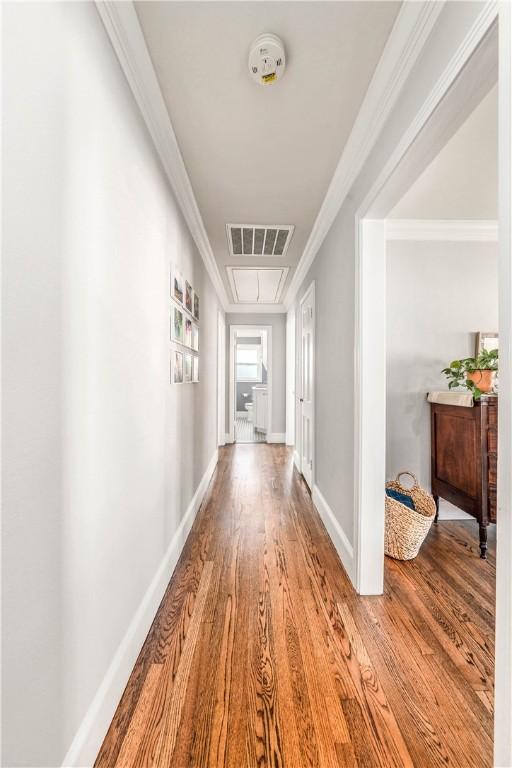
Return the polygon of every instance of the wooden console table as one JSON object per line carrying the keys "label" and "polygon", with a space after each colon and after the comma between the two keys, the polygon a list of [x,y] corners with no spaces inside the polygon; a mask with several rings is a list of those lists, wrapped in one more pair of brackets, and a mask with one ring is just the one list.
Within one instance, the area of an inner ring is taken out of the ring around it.
{"label": "wooden console table", "polygon": [[485,559],[487,551],[487,525],[496,522],[496,504],[498,397],[484,396],[471,407],[464,407],[435,403],[431,403],[431,480],[432,492],[438,510],[440,496],[474,517],[479,523],[481,557]]}

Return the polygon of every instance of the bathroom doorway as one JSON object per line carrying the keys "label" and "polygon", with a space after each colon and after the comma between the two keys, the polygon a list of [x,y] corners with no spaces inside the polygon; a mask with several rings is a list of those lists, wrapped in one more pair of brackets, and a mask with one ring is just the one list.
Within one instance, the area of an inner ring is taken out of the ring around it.
{"label": "bathroom doorway", "polygon": [[265,443],[270,432],[271,396],[271,328],[250,326],[231,326],[230,333],[230,433],[232,441],[238,443]]}

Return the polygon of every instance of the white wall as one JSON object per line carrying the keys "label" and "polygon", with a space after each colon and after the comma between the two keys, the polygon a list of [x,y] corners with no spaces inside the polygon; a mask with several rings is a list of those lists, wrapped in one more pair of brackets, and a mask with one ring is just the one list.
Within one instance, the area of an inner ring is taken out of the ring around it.
{"label": "white wall", "polygon": [[408,469],[414,472],[424,487],[430,488],[430,412],[426,397],[428,390],[447,389],[447,381],[441,371],[451,360],[474,355],[475,331],[498,329],[498,244],[491,242],[480,243],[464,242],[388,242],[387,250],[387,478],[394,477],[399,470]]}
{"label": "white wall", "polygon": [[[263,326],[272,326],[272,433],[285,434],[286,428],[286,314],[282,313],[269,314],[259,313],[255,314],[247,313],[227,313],[226,318],[226,381],[229,383],[230,327],[234,325]],[[226,432],[229,432],[229,386],[226,386]]]}
{"label": "white wall", "polygon": [[389,218],[408,219],[497,219],[498,213],[498,94],[497,84],[482,100],[468,118],[414,183],[391,213]]}
{"label": "white wall", "polygon": [[[180,523],[216,448],[216,352],[217,300],[158,163],[151,143],[93,3],[8,4],[3,5],[3,451],[3,765],[59,766]],[[169,265],[175,259],[201,294],[200,385],[169,385]]]}

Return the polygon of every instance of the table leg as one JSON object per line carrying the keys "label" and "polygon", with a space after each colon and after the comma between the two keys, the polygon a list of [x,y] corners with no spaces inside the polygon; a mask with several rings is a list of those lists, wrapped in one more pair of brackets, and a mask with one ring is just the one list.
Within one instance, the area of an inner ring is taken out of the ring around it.
{"label": "table leg", "polygon": [[436,508],[436,512],[434,520],[434,523],[438,524],[439,512],[439,496],[437,495],[433,495],[433,496],[435,503]]}
{"label": "table leg", "polygon": [[480,557],[483,559],[487,559],[487,526],[483,524],[479,524],[480,552]]}

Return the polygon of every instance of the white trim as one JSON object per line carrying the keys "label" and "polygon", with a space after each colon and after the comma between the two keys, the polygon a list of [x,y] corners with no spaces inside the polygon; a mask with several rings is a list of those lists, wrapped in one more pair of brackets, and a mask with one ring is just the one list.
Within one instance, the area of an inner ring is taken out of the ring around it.
{"label": "white trim", "polygon": [[229,362],[229,401],[228,424],[228,434],[226,442],[235,443],[235,426],[234,422],[235,404],[235,335],[237,331],[253,331],[255,335],[265,329],[267,333],[267,435],[272,434],[272,377],[273,371],[272,348],[272,325],[237,324],[230,325]]}
{"label": "white trim", "polygon": [[283,443],[283,445],[286,441],[286,433],[267,433],[266,443]]}
{"label": "white trim", "polygon": [[221,303],[225,309],[228,304],[228,297],[203,222],[169,116],[133,3],[113,0],[96,0],[96,6],[126,78],[141,112],[177,200]]}
{"label": "white trim", "polygon": [[300,456],[297,450],[293,450],[293,458],[294,464],[296,468],[299,473],[301,472],[301,469]]}
{"label": "white trim", "polygon": [[288,288],[284,304],[289,308],[341,206],[382,130],[421,51],[443,8],[444,2],[403,2],[370,83],[349,137],[307,242],[302,256]]}
{"label": "white trim", "polygon": [[226,384],[225,380],[226,376],[226,336],[225,317],[222,311],[218,309],[217,332],[217,438],[218,446],[225,445],[225,413],[226,391]]}
{"label": "white trim", "polygon": [[498,434],[498,504],[496,590],[495,705],[494,732],[494,765],[504,768],[512,765],[512,476],[511,472],[512,460],[512,366],[512,267],[511,260],[512,238],[512,154],[511,150],[512,118],[512,8],[508,2],[501,2],[499,14],[499,126],[498,130],[499,152],[499,320],[500,346],[500,398]]}
{"label": "white trim", "polygon": [[354,585],[360,594],[382,594],[384,584],[384,497],[386,450],[386,302],[386,273],[385,220],[360,220],[356,229],[355,300],[354,415],[354,542],[355,555]]}
{"label": "white trim", "polygon": [[295,443],[295,371],[296,361],[295,355],[296,335],[296,322],[295,307],[287,313],[286,322],[286,427],[286,444],[292,447]]}
{"label": "white trim", "polygon": [[386,223],[386,240],[391,241],[405,240],[410,241],[471,241],[475,242],[498,241],[498,222],[494,220],[408,220],[388,219]]}
{"label": "white trim", "polygon": [[229,433],[227,431],[225,435],[225,440],[224,444],[232,444],[233,442]]}
{"label": "white trim", "polygon": [[352,546],[348,538],[340,524],[317,485],[314,485],[312,495],[313,502],[323,522],[334,545],[342,563],[351,581],[354,582],[354,555]]}
{"label": "white trim", "polygon": [[[425,141],[438,142],[443,128],[453,123],[453,113],[460,115],[480,74],[485,82],[492,75],[492,45],[481,45],[479,58],[472,59],[473,55],[495,20],[497,9],[496,2],[488,2],[483,7],[474,23],[408,127],[404,132],[379,175],[356,213],[356,283],[354,409],[354,470],[355,492],[354,544],[356,589],[360,594],[381,594],[383,586],[384,545],[383,540],[384,510],[382,490],[385,473],[385,450],[386,428],[383,416],[385,412],[385,346],[385,307],[382,287],[385,281],[386,216],[406,189],[397,189],[404,182],[403,170],[408,155],[421,133]],[[424,158],[433,146],[416,145]],[[450,88],[452,99],[443,101]]]}
{"label": "white trim", "polygon": [[282,304],[229,304],[226,308],[226,313],[233,313],[238,314],[245,313],[250,314],[255,313],[270,314],[286,313],[286,307]]}
{"label": "white trim", "polygon": [[[300,394],[296,400],[297,406],[301,411],[301,399],[303,395],[302,384],[302,305],[311,295],[312,299],[313,317],[312,342],[312,361],[313,375],[311,384],[312,386],[312,433],[313,437],[312,441],[311,492],[315,484],[316,470],[316,359],[316,292],[315,281],[313,280],[301,298],[299,304],[299,342],[297,351],[298,359],[299,382],[298,387]],[[304,454],[302,443],[302,412],[300,412],[298,421],[299,425],[298,435],[299,457],[299,470],[303,475],[302,466],[302,457]]]}
{"label": "white trim", "polygon": [[115,654],[62,763],[63,768],[92,765],[95,760],[142,646],[148,633],[193,523],[207,490],[218,460],[218,452],[215,451],[181,522],[171,541],[165,554]]}

